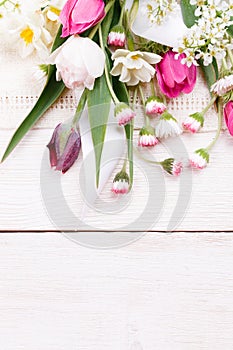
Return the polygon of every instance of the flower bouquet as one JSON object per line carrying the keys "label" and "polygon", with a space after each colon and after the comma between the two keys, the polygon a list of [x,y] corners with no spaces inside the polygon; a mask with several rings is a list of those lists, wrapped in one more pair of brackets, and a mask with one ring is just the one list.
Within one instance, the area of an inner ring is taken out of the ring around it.
{"label": "flower bouquet", "polygon": [[[6,159],[24,136],[43,114],[51,107],[66,88],[71,89],[80,97],[74,117],[65,123],[61,123],[56,127],[48,144],[51,167],[64,173],[71,167],[79,156],[80,151],[93,150],[94,154],[95,178],[96,188],[99,187],[101,175],[106,181],[110,174],[108,169],[107,175],[102,173],[103,151],[107,135],[109,140],[119,137],[126,140],[127,148],[127,156],[123,162],[122,168],[114,177],[112,191],[117,194],[124,194],[129,192],[133,184],[133,158],[134,150],[144,159],[142,149],[154,147],[166,138],[179,136],[183,131],[195,133],[204,125],[206,112],[214,105],[218,114],[218,129],[215,137],[209,145],[197,149],[189,160],[189,166],[201,170],[209,163],[209,152],[217,140],[221,130],[223,115],[231,135],[233,135],[233,6],[231,1],[207,0],[105,0],[55,0],[47,1],[39,0],[31,2],[27,0],[5,0],[0,3],[0,12],[2,32],[11,32],[11,39],[16,41],[21,56],[25,57],[37,51],[41,61],[37,74],[46,80],[44,88],[34,107],[15,132],[3,156],[2,161]],[[202,70],[210,96],[210,101],[202,111],[194,111],[180,126],[168,107],[168,101],[182,94],[192,93],[196,83],[198,70]],[[184,167],[180,161],[173,158],[168,158],[157,162],[150,160],[154,164],[163,168],[167,174],[178,176]],[[138,147],[134,149],[133,142],[134,121],[137,117],[137,103],[139,99],[145,117],[138,136]],[[123,143],[113,146],[120,161],[124,151]],[[144,90],[145,85],[149,86],[150,96],[145,96]],[[89,133],[79,132],[85,128],[89,128]],[[115,160],[110,172],[115,168]]]}

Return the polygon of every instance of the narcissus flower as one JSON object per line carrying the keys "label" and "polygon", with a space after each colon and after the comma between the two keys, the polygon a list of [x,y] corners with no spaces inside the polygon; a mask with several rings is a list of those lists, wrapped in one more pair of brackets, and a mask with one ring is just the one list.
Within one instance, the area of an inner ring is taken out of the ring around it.
{"label": "narcissus flower", "polygon": [[59,124],[55,129],[52,136],[51,140],[47,146],[49,150],[50,154],[50,161],[51,167],[55,167],[56,170],[62,171],[64,173],[69,170],[69,169],[73,164],[78,157],[80,151],[81,145],[81,138],[77,130],[68,124]]}
{"label": "narcissus flower", "polygon": [[162,114],[167,108],[166,106],[159,97],[153,96],[152,96],[147,99],[145,107],[146,107],[146,114],[152,116],[156,114]]}
{"label": "narcissus flower", "polygon": [[68,0],[62,10],[60,15],[60,19],[63,25],[62,32],[62,37],[66,37],[73,34],[79,34],[92,27],[100,21],[105,15],[104,7],[105,5],[103,0],[89,0],[87,4],[87,0]]}
{"label": "narcissus flower", "polygon": [[135,51],[131,51],[124,49],[117,49],[112,56],[113,61],[114,59],[114,64],[111,73],[114,77],[120,75],[119,81],[126,83],[129,86],[134,86],[141,82],[150,82],[155,73],[155,69],[151,66],[161,61],[161,56],[153,53],[147,52]]}
{"label": "narcissus flower", "polygon": [[124,47],[126,42],[126,37],[123,26],[117,25],[112,28],[108,36],[108,41],[107,39],[108,45],[118,47]]}
{"label": "narcissus flower", "polygon": [[127,173],[123,170],[116,174],[116,175],[113,181],[113,183],[112,192],[116,194],[124,194],[128,193],[129,189],[129,177]]}
{"label": "narcissus flower", "polygon": [[195,133],[202,127],[203,127],[204,122],[204,118],[202,114],[203,113],[195,113],[193,114],[188,116],[185,120],[182,125],[183,125],[184,129],[185,129],[193,133]]}
{"label": "narcissus flower", "polygon": [[209,162],[209,153],[204,149],[198,149],[200,150],[196,150],[192,156],[189,161],[191,167],[195,168],[196,169],[202,169],[206,167]]}
{"label": "narcissus flower", "polygon": [[183,166],[181,162],[177,162],[174,158],[169,158],[167,159],[166,159],[160,163],[164,170],[171,175],[175,176],[179,176],[182,171],[183,167]]}
{"label": "narcissus flower", "polygon": [[162,60],[156,66],[157,77],[159,86],[161,90],[166,96],[170,98],[174,98],[178,96],[182,93],[186,93],[187,94],[191,92],[194,88],[196,81],[197,71],[196,66],[192,65],[190,68],[186,64],[182,64],[181,61],[185,56],[185,54],[181,54],[178,59],[175,59],[175,53],[170,50],[165,53]]}
{"label": "narcissus flower", "polygon": [[166,112],[164,112],[161,116],[158,124],[156,128],[156,137],[161,138],[166,138],[170,136],[176,136],[181,134],[182,132],[182,130],[179,125],[177,121],[170,113]]}
{"label": "narcissus flower", "polygon": [[152,147],[158,144],[158,139],[156,138],[154,128],[150,127],[144,127],[140,130],[139,135],[138,146],[147,147]]}
{"label": "narcissus flower", "polygon": [[129,123],[136,115],[136,114],[126,103],[120,102],[117,104],[116,105],[114,110],[114,114],[117,119],[119,125],[125,125]]}
{"label": "narcissus flower", "polygon": [[233,101],[230,101],[225,105],[224,110],[224,115],[226,124],[230,134],[233,136]]}
{"label": "narcissus flower", "polygon": [[90,39],[77,36],[71,36],[67,41],[51,54],[48,63],[56,65],[57,70],[56,75],[58,80],[62,79],[67,87],[71,89],[82,89],[86,88],[92,90],[94,86],[95,80],[98,77],[102,76],[104,70],[105,60],[105,55],[101,48],[93,41]]}

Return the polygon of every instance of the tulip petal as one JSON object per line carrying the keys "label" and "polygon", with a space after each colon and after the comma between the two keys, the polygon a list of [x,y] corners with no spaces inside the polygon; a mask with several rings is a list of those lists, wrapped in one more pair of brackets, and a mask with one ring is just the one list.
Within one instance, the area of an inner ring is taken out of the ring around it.
{"label": "tulip petal", "polygon": [[180,38],[184,36],[187,31],[187,27],[184,24],[180,6],[177,9],[177,11],[173,11],[166,19],[161,25],[151,24],[148,18],[145,14],[142,14],[141,6],[145,5],[145,1],[141,0],[139,4],[139,9],[135,20],[132,26],[132,31],[137,35],[145,38],[162,44],[168,46],[174,47],[178,47]]}
{"label": "tulip petal", "polygon": [[102,76],[104,70],[105,60],[105,55],[101,48],[93,41],[91,39],[87,38],[79,38],[83,40],[82,41],[80,47],[81,54],[83,58],[84,63],[88,72],[92,77],[96,78]]}

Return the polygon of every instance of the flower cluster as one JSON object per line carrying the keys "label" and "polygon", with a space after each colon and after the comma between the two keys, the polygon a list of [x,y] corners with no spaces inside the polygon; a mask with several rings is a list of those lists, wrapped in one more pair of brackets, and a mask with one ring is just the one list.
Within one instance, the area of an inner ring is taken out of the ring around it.
{"label": "flower cluster", "polygon": [[190,4],[196,7],[195,13],[196,19],[195,23],[187,32],[182,39],[178,48],[174,48],[174,52],[178,52],[177,57],[181,54],[185,53],[186,57],[182,58],[182,62],[187,64],[189,66],[193,64],[198,65],[199,59],[203,60],[203,64],[207,66],[212,63],[213,59],[221,59],[225,57],[227,50],[233,48],[232,38],[228,32],[229,27],[233,24],[232,18],[233,14],[233,6],[231,2],[227,3],[226,1],[212,0],[201,1],[197,0],[190,0]]}
{"label": "flower cluster", "polygon": [[[109,114],[114,113],[116,129],[124,128],[127,141],[127,155],[121,170],[114,176],[112,192],[116,194],[125,194],[129,192],[133,183],[134,120],[137,116],[138,108],[136,101],[140,101],[144,119],[139,132],[136,151],[142,154],[146,149],[156,147],[160,141],[165,142],[166,138],[180,136],[184,131],[194,134],[204,126],[206,112],[214,105],[218,111],[218,127],[215,137],[208,146],[198,148],[190,157],[189,164],[194,169],[203,169],[209,163],[210,151],[220,135],[223,115],[229,131],[233,136],[233,20],[233,8],[231,1],[207,0],[174,1],[174,0],[127,1],[119,0],[34,0],[3,0],[0,4],[0,19],[2,27],[19,48],[20,53],[24,58],[35,51],[41,56],[46,57],[46,64],[39,65],[43,75],[48,74],[47,83],[34,111],[37,119],[43,114],[46,108],[41,106],[50,106],[65,88],[81,91],[81,96],[75,114],[71,121],[57,126],[48,145],[51,167],[64,173],[72,166],[78,157],[82,145],[86,142],[92,142],[91,147],[95,151],[96,183],[98,187],[101,164],[102,146],[108,126]],[[196,84],[199,63],[209,68],[204,70],[211,95],[210,101],[202,111],[194,111],[186,117],[181,126],[169,108],[168,99],[172,99],[192,92]],[[149,161],[160,167],[169,175],[179,176],[183,168],[182,162],[173,158],[168,158],[159,162]],[[80,136],[78,126],[85,107],[88,111],[91,137]],[[3,157],[4,160],[14,147],[21,134],[16,132]],[[150,95],[145,97],[144,84],[150,84]],[[178,37],[182,31],[183,38],[178,46]],[[168,31],[168,22],[175,27]],[[190,17],[194,21],[190,27]],[[30,124],[25,122],[24,129]],[[177,34],[175,26],[179,26]]]}

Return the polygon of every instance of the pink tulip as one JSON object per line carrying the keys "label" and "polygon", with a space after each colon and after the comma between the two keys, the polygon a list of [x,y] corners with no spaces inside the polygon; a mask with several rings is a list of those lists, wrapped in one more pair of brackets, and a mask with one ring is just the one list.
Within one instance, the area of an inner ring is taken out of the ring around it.
{"label": "pink tulip", "polygon": [[224,115],[226,124],[230,134],[233,136],[233,101],[230,101],[225,105],[224,110]]}
{"label": "pink tulip", "polygon": [[103,0],[89,0],[87,3],[87,0],[68,0],[62,10],[60,15],[60,19],[63,25],[62,33],[62,37],[66,37],[73,34],[79,34],[92,27],[102,19],[105,15],[104,7],[105,5]]}
{"label": "pink tulip", "polygon": [[185,54],[181,54],[177,60],[173,57],[177,54],[170,50],[163,57],[163,58],[156,66],[157,77],[159,86],[161,90],[167,97],[172,98],[179,96],[182,92],[187,94],[191,92],[195,86],[197,73],[196,66],[192,65],[190,68],[185,64],[181,64],[181,60],[185,57]]}

